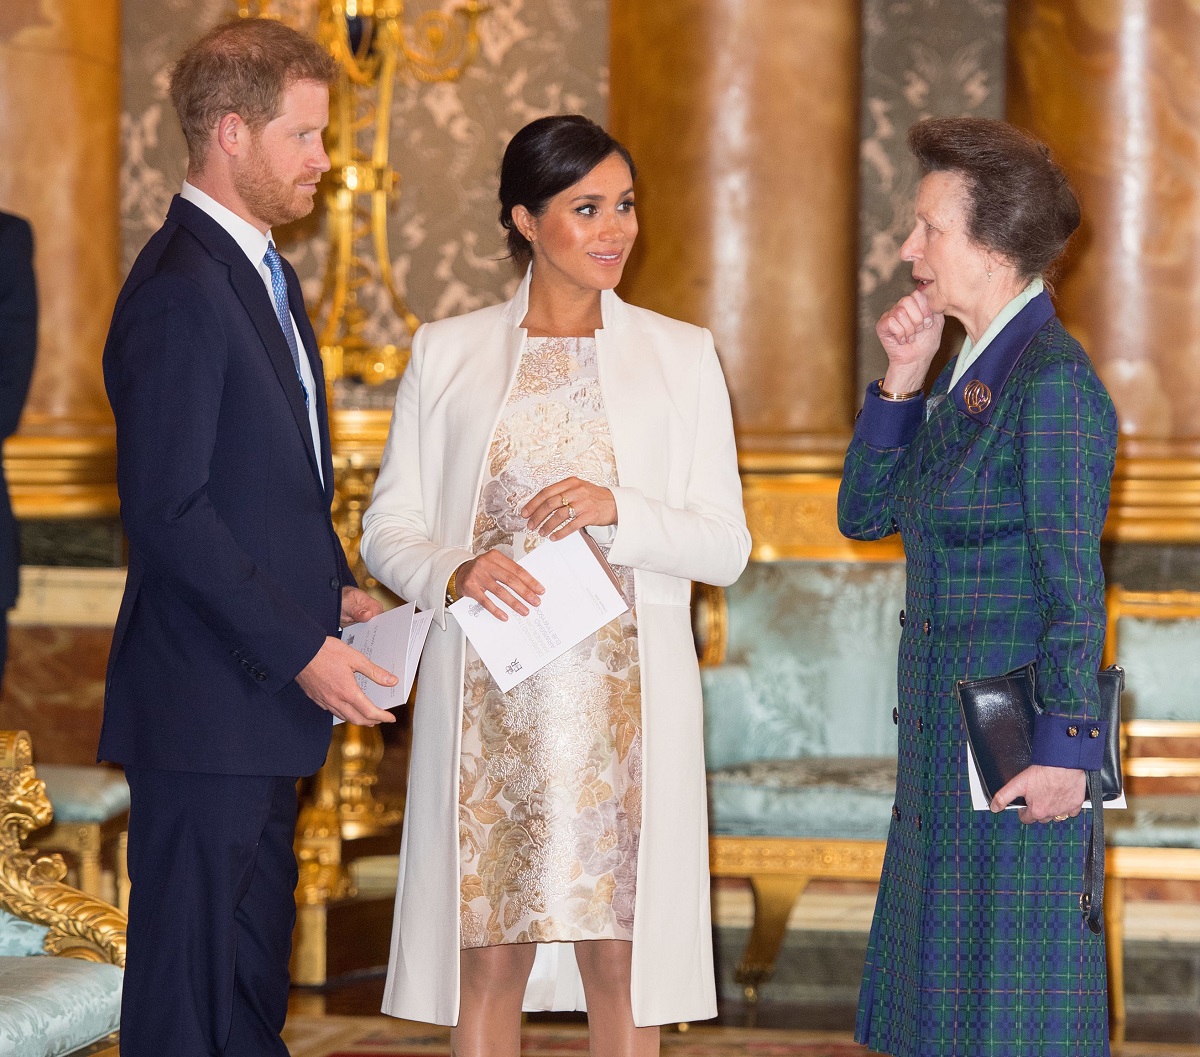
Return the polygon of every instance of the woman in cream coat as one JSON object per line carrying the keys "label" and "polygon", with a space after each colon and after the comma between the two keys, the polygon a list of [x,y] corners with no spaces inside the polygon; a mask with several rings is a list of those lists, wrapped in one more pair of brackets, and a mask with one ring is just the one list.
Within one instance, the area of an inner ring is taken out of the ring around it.
{"label": "woman in cream coat", "polygon": [[[585,118],[544,118],[518,133],[506,152],[501,181],[502,217],[515,258],[533,261],[511,302],[423,326],[414,336],[411,362],[401,382],[374,498],[363,522],[362,557],[379,580],[435,617],[420,669],[393,938],[383,1011],[399,1017],[458,1026],[454,1052],[468,1055],[504,1030],[519,1048],[519,1009],[582,1009],[587,986],[594,1053],[657,1053],[657,1024],[715,1017],[700,683],[688,612],[692,579],[723,586],[738,578],[749,552],[727,391],[709,331],[625,304],[613,291],[636,233],[632,164],[623,148]],[[611,565],[631,571],[641,698],[641,819],[630,944],[508,943],[483,963],[460,933],[460,756],[463,744],[465,638],[444,607],[461,592],[496,611],[497,597],[519,612],[536,603],[538,586],[499,551],[473,552],[480,497],[495,436],[529,345],[536,337],[592,338],[603,415],[606,411],[616,483],[608,489],[573,475],[541,487],[518,511],[531,531],[556,540],[583,527],[606,548]],[[592,951],[625,949],[624,960],[597,961]]]}

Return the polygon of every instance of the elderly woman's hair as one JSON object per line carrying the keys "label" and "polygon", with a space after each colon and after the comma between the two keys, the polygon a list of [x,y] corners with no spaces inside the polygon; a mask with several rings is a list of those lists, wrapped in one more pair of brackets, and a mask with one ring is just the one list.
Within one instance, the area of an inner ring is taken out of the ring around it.
{"label": "elderly woman's hair", "polygon": [[1026,280],[1043,275],[1060,256],[1080,222],[1080,206],[1063,170],[1051,159],[1049,149],[1039,141],[1004,121],[970,117],[929,118],[910,127],[907,142],[924,175],[934,172],[953,172],[963,176],[968,194],[968,235],[978,244],[1003,254]]}
{"label": "elderly woman's hair", "polygon": [[499,197],[501,207],[499,219],[506,232],[509,255],[521,265],[527,265],[532,255],[531,246],[517,228],[512,216],[513,209],[521,204],[535,217],[541,216],[552,198],[581,180],[610,155],[617,154],[627,163],[632,177],[637,171],[627,149],[598,125],[582,115],[559,115],[534,120],[518,131],[506,148],[501,167]]}

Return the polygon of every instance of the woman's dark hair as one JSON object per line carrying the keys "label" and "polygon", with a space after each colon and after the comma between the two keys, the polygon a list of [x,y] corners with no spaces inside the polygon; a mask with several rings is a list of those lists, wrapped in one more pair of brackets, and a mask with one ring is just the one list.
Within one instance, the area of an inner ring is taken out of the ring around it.
{"label": "woman's dark hair", "polygon": [[532,255],[531,246],[514,224],[512,212],[517,205],[523,206],[535,217],[542,215],[550,199],[578,182],[609,156],[616,153],[627,163],[632,177],[636,175],[634,163],[627,149],[601,127],[582,115],[562,115],[541,118],[531,122],[518,131],[507,146],[501,165],[499,196],[501,207],[499,219],[506,232],[509,255],[521,265],[527,265]]}
{"label": "woman's dark hair", "polygon": [[968,195],[968,235],[978,244],[1003,254],[1026,280],[1042,275],[1060,256],[1080,222],[1080,206],[1063,170],[1051,159],[1049,149],[1039,141],[1004,121],[970,117],[928,118],[909,128],[908,145],[924,175],[934,172],[954,172],[964,177]]}

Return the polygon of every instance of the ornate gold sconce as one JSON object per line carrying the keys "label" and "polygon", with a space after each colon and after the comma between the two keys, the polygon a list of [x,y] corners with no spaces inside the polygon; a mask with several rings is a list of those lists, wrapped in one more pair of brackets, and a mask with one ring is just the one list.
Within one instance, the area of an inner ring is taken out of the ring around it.
{"label": "ornate gold sconce", "polygon": [[[322,185],[328,220],[329,252],[320,296],[312,311],[329,389],[336,488],[333,520],[361,585],[373,585],[357,554],[363,515],[378,471],[389,416],[387,411],[334,408],[334,383],[342,377],[377,385],[397,378],[407,364],[409,344],[374,344],[367,335],[371,315],[364,295],[388,304],[410,337],[419,322],[394,286],[386,220],[399,196],[399,177],[390,164],[392,105],[397,79],[402,72],[424,83],[455,80],[478,53],[478,18],[489,9],[477,0],[466,0],[454,12],[426,11],[406,29],[403,0],[237,0],[240,16],[278,17],[304,15],[324,48],[337,60],[339,73],[331,92],[331,121],[325,139],[332,166]],[[399,823],[403,805],[383,803],[373,795],[384,744],[379,730],[346,725],[337,727],[330,755],[301,814],[297,845],[301,866],[300,903],[314,915],[332,895],[345,894],[348,884],[341,858],[341,840],[373,835]],[[293,978],[301,984],[324,981],[324,929],[315,927],[298,931]]]}

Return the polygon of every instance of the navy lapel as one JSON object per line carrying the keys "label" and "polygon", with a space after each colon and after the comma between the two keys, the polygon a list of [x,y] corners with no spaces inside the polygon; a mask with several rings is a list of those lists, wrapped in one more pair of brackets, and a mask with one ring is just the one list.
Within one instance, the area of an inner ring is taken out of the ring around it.
{"label": "navy lapel", "polygon": [[949,394],[959,412],[982,424],[987,424],[998,401],[1000,391],[1015,367],[1019,357],[1035,336],[1055,314],[1049,294],[1043,292],[1033,299],[1004,327],[954,387]]}
{"label": "navy lapel", "polygon": [[[228,266],[231,286],[248,314],[262,342],[275,373],[284,391],[295,422],[301,434],[312,472],[317,481],[317,464],[303,391],[286,339],[261,275],[237,243],[219,223],[194,204],[176,195],[167,217],[185,228],[201,241],[212,256]],[[302,307],[299,312],[292,310],[303,334],[307,321]],[[289,299],[293,296],[290,289],[293,279],[289,277]],[[324,377],[315,368],[314,378]],[[302,304],[297,283],[296,298]],[[326,484],[332,475],[326,473]],[[325,419],[319,413],[319,422]]]}
{"label": "navy lapel", "polygon": [[[299,331],[303,347],[313,375],[315,393],[311,395],[315,402],[319,439],[321,448],[320,455],[321,474],[328,497],[332,499],[334,474],[332,464],[330,426],[322,361],[315,333],[305,307],[302,292],[297,275],[288,260],[281,258],[287,285],[290,310]],[[311,438],[306,411],[305,419],[306,437]]]}

